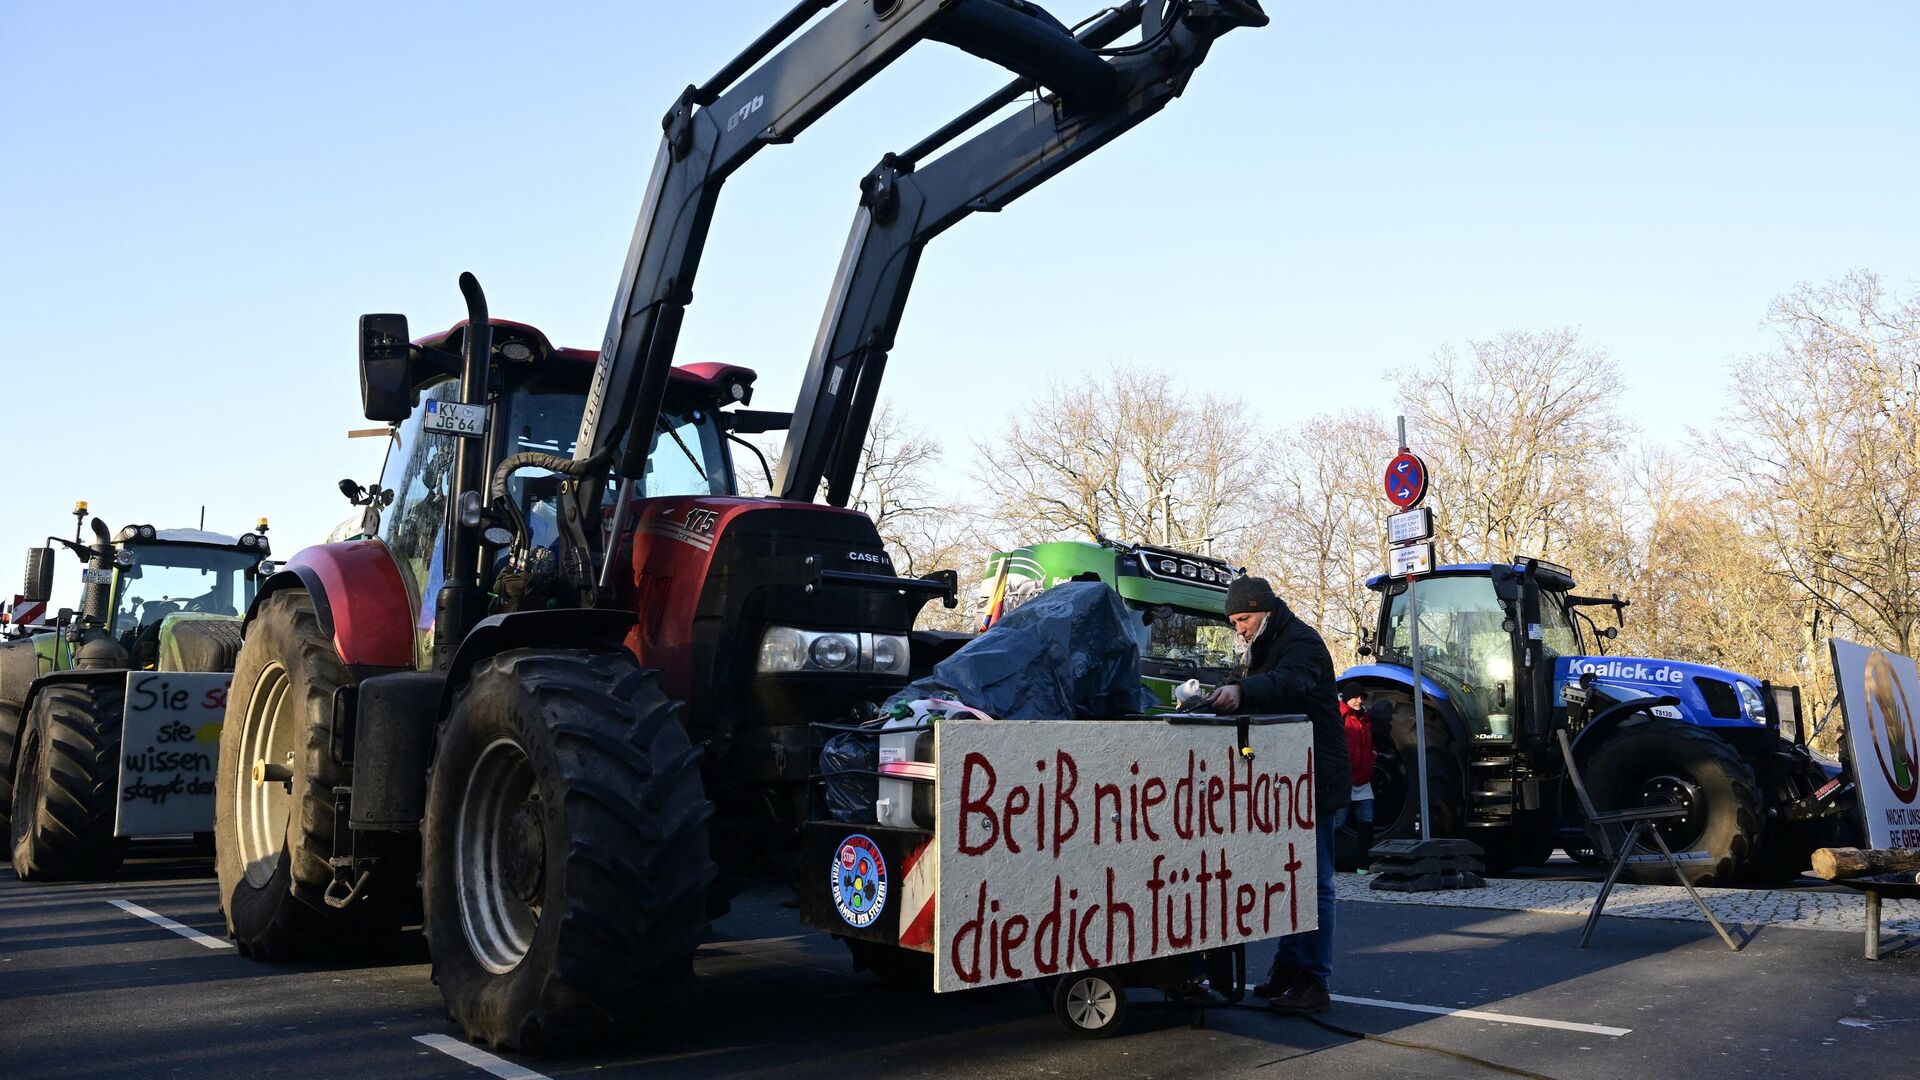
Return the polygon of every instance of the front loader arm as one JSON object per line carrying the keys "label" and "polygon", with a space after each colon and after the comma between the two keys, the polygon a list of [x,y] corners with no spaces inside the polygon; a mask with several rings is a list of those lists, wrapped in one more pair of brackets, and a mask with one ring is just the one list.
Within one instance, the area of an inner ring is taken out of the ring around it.
{"label": "front loader arm", "polygon": [[1079,39],[1091,52],[1139,26],[1143,31],[1141,47],[1107,50],[1118,91],[1094,106],[1053,97],[1038,100],[922,166],[920,162],[1034,88],[1030,80],[1012,83],[901,155],[888,155],[862,182],[860,204],[799,395],[774,490],[778,497],[810,502],[825,481],[829,504],[847,504],[886,363],[926,243],[973,212],[995,212],[1158,112],[1178,96],[1217,38],[1236,27],[1265,25],[1266,15],[1249,0],[1130,0],[1085,29]]}
{"label": "front loader arm", "polygon": [[[625,262],[577,438],[575,457],[584,460],[609,451],[624,491],[644,469],[680,329],[721,186],[764,145],[789,141],[924,37],[944,41],[1083,100],[1111,91],[1102,61],[1078,45],[1064,27],[1026,0],[803,0],[704,86],[687,88],[663,120],[664,135]],[[597,485],[589,483],[580,501],[586,508],[598,503]],[[618,535],[629,498],[617,501],[613,535]]]}

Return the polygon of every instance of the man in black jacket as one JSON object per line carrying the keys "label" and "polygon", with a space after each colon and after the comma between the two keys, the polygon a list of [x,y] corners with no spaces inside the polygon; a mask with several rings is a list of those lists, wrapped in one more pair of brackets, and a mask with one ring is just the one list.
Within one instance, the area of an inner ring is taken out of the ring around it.
{"label": "man in black jacket", "polygon": [[1302,713],[1312,721],[1318,929],[1281,939],[1267,981],[1254,989],[1256,994],[1270,998],[1270,1007],[1281,1014],[1305,1014],[1325,1011],[1330,1005],[1335,910],[1333,837],[1348,806],[1351,789],[1347,739],[1340,716],[1332,660],[1322,637],[1278,599],[1266,579],[1244,576],[1230,583],[1225,611],[1248,650],[1242,674],[1215,690],[1208,702],[1215,711],[1229,713]]}

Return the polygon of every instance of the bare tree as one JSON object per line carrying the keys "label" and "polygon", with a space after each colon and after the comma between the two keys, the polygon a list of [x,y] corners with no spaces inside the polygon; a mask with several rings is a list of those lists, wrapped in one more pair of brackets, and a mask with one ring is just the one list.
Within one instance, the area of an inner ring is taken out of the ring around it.
{"label": "bare tree", "polygon": [[1281,434],[1267,460],[1260,529],[1255,531],[1244,553],[1251,567],[1271,578],[1289,604],[1320,630],[1336,653],[1354,654],[1361,631],[1371,625],[1374,598],[1363,583],[1384,569],[1383,500],[1379,492],[1378,465],[1395,440],[1385,418],[1356,410],[1317,418]]}
{"label": "bare tree", "polygon": [[1603,351],[1582,344],[1573,329],[1540,332],[1509,331],[1492,340],[1472,342],[1465,359],[1449,346],[1438,350],[1429,366],[1396,372],[1399,395],[1436,479],[1436,521],[1442,536],[1441,549],[1449,559],[1506,559],[1527,554],[1550,555],[1572,539],[1570,524],[1587,490],[1603,485],[1631,430],[1613,404],[1621,387],[1617,366]]}
{"label": "bare tree", "polygon": [[1193,397],[1167,372],[1117,365],[1088,384],[1052,384],[1046,393],[1015,413],[993,439],[978,443],[977,481],[992,494],[988,514],[1020,542],[1105,535],[1130,541],[1232,550],[1242,546],[1250,530],[1261,449],[1254,420],[1243,402],[1211,394]]}
{"label": "bare tree", "polygon": [[1858,272],[1820,286],[1803,285],[1774,301],[1767,320],[1779,339],[1775,349],[1739,362],[1732,370],[1732,407],[1718,432],[1697,439],[1727,475],[1738,478],[1744,509],[1764,538],[1778,571],[1791,586],[1800,608],[1800,654],[1796,667],[1826,675],[1825,637],[1843,632],[1910,655],[1920,640],[1920,564],[1912,554],[1920,535],[1920,433],[1914,409],[1920,406],[1920,294],[1900,298],[1872,273]]}

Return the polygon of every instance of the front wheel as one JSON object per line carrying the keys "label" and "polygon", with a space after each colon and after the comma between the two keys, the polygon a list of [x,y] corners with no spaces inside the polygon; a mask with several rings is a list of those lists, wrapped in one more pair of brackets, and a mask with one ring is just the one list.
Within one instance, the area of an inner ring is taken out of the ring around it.
{"label": "front wheel", "polygon": [[[1421,813],[1417,775],[1418,748],[1411,696],[1391,690],[1375,695],[1376,700],[1388,700],[1393,706],[1391,717],[1373,720],[1376,763],[1372,781],[1375,794],[1376,841],[1419,838]],[[1431,836],[1436,837],[1461,837],[1465,806],[1465,769],[1462,755],[1435,703],[1429,701],[1425,710],[1426,759]]]}
{"label": "front wheel", "polygon": [[[320,627],[311,597],[301,590],[276,592],[262,601],[237,657],[221,738],[216,787],[214,851],[222,905],[230,934],[243,953],[257,959],[288,959],[389,942],[414,909],[413,851],[400,845],[378,863],[379,873],[347,907],[329,907],[324,898],[335,877],[336,788],[350,786],[352,773],[335,758],[335,696],[352,681],[329,636]],[[369,845],[382,841],[362,833]]]}
{"label": "front wheel", "polygon": [[[1752,770],[1730,745],[1709,731],[1668,718],[1654,717],[1612,734],[1597,752],[1586,770],[1596,808],[1601,812],[1653,805],[1679,805],[1684,815],[1654,823],[1695,885],[1728,884],[1755,851],[1762,824],[1760,795]],[[1626,876],[1639,882],[1670,883],[1673,875],[1653,844],[1645,844],[1642,853],[1653,856],[1628,862]],[[1704,859],[1685,859],[1685,852],[1704,852]]]}
{"label": "front wheel", "polygon": [[85,880],[112,877],[119,869],[124,845],[113,833],[118,801],[118,762],[125,686],[117,681],[46,685],[36,696],[26,722],[19,753],[18,782],[14,791],[9,835],[14,871],[23,880]]}
{"label": "front wheel", "polygon": [[715,876],[706,833],[712,811],[698,772],[699,755],[681,723],[682,706],[666,697],[656,675],[624,652],[512,650],[485,660],[460,691],[438,738],[424,824],[425,927],[435,972],[450,1015],[472,1040],[516,1050],[582,1046],[632,1028],[647,1009],[674,998],[691,976],[693,952],[706,928],[706,896]]}

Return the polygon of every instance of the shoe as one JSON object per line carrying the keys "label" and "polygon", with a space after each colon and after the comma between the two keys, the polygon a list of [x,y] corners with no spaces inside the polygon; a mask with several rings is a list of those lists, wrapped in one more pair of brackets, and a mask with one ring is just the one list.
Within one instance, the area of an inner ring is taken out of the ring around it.
{"label": "shoe", "polygon": [[1304,972],[1290,967],[1282,969],[1278,968],[1269,972],[1265,981],[1252,987],[1251,993],[1255,998],[1271,999],[1291,989],[1304,976]]}
{"label": "shoe", "polygon": [[1327,987],[1311,975],[1303,974],[1295,984],[1269,1001],[1269,1008],[1277,1014],[1301,1016],[1325,1012],[1330,1009],[1331,1002]]}

